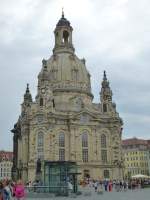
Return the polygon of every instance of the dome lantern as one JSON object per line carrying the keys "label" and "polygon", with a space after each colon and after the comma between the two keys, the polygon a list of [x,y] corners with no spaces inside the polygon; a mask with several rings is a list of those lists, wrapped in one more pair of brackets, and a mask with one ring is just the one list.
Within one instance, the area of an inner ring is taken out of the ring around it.
{"label": "dome lantern", "polygon": [[55,45],[53,51],[54,55],[56,53],[62,53],[67,52],[72,54],[73,52],[74,54],[74,48],[72,42],[72,33],[73,29],[70,24],[70,22],[64,17],[64,13],[62,10],[62,15],[56,26],[55,31],[54,29],[55,39]]}

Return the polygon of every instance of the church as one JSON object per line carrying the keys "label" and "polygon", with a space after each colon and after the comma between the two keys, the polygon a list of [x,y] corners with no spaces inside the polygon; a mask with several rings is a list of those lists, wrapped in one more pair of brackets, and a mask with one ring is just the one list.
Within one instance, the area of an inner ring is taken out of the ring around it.
{"label": "church", "polygon": [[123,122],[116,110],[116,105],[112,100],[112,92],[105,71],[104,71],[101,85],[99,90],[100,98],[98,103],[93,102],[94,97],[91,90],[91,86],[90,75],[87,69],[85,59],[79,59],[75,53],[72,38],[73,28],[62,12],[62,16],[56,25],[54,32],[55,42],[52,55],[50,58],[42,60],[42,68],[38,75],[38,80],[37,95],[33,101],[28,84],[25,92],[23,101],[21,105],[21,113],[11,132],[13,132],[13,149],[14,155],[12,173],[13,177],[21,178],[25,181],[34,181],[36,174],[36,165],[38,158],[41,162],[48,161],[71,161],[76,162],[80,174],[80,178],[89,177],[96,179],[123,179],[123,163],[121,143],[122,137],[122,130]]}

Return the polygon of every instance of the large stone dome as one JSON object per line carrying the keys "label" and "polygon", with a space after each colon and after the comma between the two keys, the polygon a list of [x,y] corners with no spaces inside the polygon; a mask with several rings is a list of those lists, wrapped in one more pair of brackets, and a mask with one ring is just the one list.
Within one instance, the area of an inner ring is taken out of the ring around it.
{"label": "large stone dome", "polygon": [[71,27],[70,22],[68,23],[59,23],[64,20],[68,22],[68,20],[62,16],[62,17],[57,24],[55,30],[54,29],[55,39],[55,45],[53,51],[53,55],[47,60],[43,60],[43,67],[39,75],[39,79],[47,78],[48,84],[53,93],[64,92],[74,92],[88,95],[90,98],[94,96],[91,94],[91,90],[90,75],[86,68],[85,63],[85,59],[79,59],[75,54],[75,52],[72,41],[72,32],[73,28]]}
{"label": "large stone dome", "polygon": [[47,68],[49,80],[50,88],[51,88],[53,92],[59,91],[60,92],[64,92],[68,91],[84,93],[91,95],[90,75],[87,70],[85,66],[85,61],[84,59],[80,60],[76,55],[72,55],[67,53],[62,53],[54,55],[48,60],[47,61]]}

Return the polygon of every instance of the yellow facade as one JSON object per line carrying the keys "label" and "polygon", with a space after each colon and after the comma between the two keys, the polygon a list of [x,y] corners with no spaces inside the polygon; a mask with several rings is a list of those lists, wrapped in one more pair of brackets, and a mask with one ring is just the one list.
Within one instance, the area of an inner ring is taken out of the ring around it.
{"label": "yellow facade", "polygon": [[11,179],[11,171],[13,163],[12,161],[6,160],[2,160],[4,161],[0,161],[0,180],[3,179],[8,178],[6,179]]}
{"label": "yellow facade", "polygon": [[3,179],[8,178],[6,179],[11,179],[11,175],[13,163],[13,153],[11,152],[4,151],[0,151],[0,180]]}
{"label": "yellow facade", "polygon": [[[132,176],[139,174],[149,175],[149,155],[147,150],[147,146],[145,145],[144,144],[141,149],[141,146],[141,145],[136,144],[136,148],[134,144],[133,145],[123,145],[123,147],[124,163],[125,167],[124,176],[130,178]],[[126,146],[126,148],[124,147]]]}

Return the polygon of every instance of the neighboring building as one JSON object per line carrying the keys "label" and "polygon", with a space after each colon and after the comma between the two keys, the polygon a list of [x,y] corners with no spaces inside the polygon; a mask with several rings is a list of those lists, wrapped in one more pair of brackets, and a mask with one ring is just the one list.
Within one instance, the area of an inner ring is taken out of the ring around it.
{"label": "neighboring building", "polygon": [[124,161],[125,167],[124,176],[129,178],[134,175],[139,174],[149,175],[150,173],[150,149],[148,143],[149,143],[148,140],[145,140],[136,138],[133,138],[129,139],[123,140],[122,145],[124,157]]}
{"label": "neighboring building", "polygon": [[148,164],[149,176],[150,174],[150,140],[147,140],[148,153]]}
{"label": "neighboring building", "polygon": [[0,152],[0,180],[6,178],[11,179],[11,174],[13,163],[13,152],[1,151]]}
{"label": "neighboring building", "polygon": [[47,60],[43,59],[42,64],[42,68],[38,76],[38,89],[35,101],[32,100],[28,85],[25,93],[20,116],[12,131],[14,134],[14,158],[13,173],[14,177],[19,176],[26,181],[35,179],[37,159],[52,161],[75,161],[79,167],[79,171],[82,173],[82,177],[86,176],[96,178],[109,178],[113,179],[122,178],[122,154],[121,147],[122,127],[123,123],[116,110],[116,104],[112,102],[112,93],[105,71],[103,78],[100,94],[100,103],[93,103],[93,96],[91,90],[91,86],[90,75],[86,67],[85,59],[80,59],[76,56],[72,41],[72,28],[69,21],[63,15],[57,24],[54,31],[55,39],[55,45],[53,51],[53,55]]}

